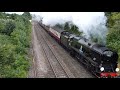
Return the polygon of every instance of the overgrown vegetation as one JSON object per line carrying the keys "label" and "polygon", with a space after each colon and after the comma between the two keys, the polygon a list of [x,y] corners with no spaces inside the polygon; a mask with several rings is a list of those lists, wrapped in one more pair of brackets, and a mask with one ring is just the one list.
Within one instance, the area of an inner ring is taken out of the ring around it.
{"label": "overgrown vegetation", "polygon": [[27,61],[31,58],[28,58],[28,51],[30,43],[31,24],[29,21],[31,18],[31,17],[30,13],[26,12],[25,12],[21,15],[14,14],[10,14],[2,13],[1,11],[0,16],[0,77],[3,78],[22,78],[27,77],[29,66],[29,61]]}
{"label": "overgrown vegetation", "polygon": [[113,49],[114,50],[118,52],[119,56],[119,62],[120,60],[120,12],[105,12],[106,15],[108,19],[107,24],[109,31],[109,32],[107,36],[107,45],[108,47]]}

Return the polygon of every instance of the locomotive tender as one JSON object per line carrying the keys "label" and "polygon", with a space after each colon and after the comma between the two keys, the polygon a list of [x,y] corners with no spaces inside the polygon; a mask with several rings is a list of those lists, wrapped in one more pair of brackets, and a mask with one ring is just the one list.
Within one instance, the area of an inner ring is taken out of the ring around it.
{"label": "locomotive tender", "polygon": [[77,36],[66,31],[58,28],[56,27],[50,27],[45,25],[41,23],[38,24],[41,26],[53,37],[62,45],[69,51],[71,55],[75,57],[85,66],[91,71],[99,77],[103,78],[112,77],[110,78],[116,77],[118,76],[117,72],[119,71],[119,68],[117,68],[118,60],[118,54],[115,52],[102,45],[101,45],[94,43],[83,37]]}

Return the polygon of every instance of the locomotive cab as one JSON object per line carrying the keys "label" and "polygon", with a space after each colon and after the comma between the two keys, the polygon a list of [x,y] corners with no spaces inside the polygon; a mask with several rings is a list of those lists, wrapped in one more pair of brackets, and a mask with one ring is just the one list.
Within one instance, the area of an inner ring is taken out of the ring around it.
{"label": "locomotive cab", "polygon": [[69,42],[71,34],[72,33],[66,32],[68,31],[63,31],[61,34],[60,40],[62,45],[67,49],[69,49]]}

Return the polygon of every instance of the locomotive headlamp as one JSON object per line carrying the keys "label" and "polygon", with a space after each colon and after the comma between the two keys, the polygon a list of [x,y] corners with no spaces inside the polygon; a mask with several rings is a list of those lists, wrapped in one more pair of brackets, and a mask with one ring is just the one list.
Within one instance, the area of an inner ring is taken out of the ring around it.
{"label": "locomotive headlamp", "polygon": [[116,68],[116,72],[120,71],[119,70],[119,68]]}
{"label": "locomotive headlamp", "polygon": [[103,71],[104,71],[104,67],[101,67],[100,70]]}

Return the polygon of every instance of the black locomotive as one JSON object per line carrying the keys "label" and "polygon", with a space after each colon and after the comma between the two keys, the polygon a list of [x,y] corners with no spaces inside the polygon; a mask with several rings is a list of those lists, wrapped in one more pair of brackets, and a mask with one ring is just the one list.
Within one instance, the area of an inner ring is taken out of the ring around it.
{"label": "black locomotive", "polygon": [[75,35],[71,34],[68,32],[62,32],[61,37],[61,43],[68,49],[69,49],[71,55],[78,58],[78,60],[82,63],[93,72],[98,76],[101,77],[116,77],[119,70],[117,67],[118,58],[118,54],[115,52],[109,49],[102,45],[101,45],[91,42],[85,38],[83,37],[79,37]]}
{"label": "black locomotive", "polygon": [[118,54],[115,52],[102,45],[101,45],[94,43],[83,37],[77,36],[66,31],[55,28],[55,29],[52,27],[48,27],[42,24],[40,24],[45,30],[46,28],[46,31],[58,41],[69,51],[71,55],[75,57],[91,71],[99,77],[116,77],[118,76],[117,72],[119,71],[119,68],[117,68],[118,60]]}

